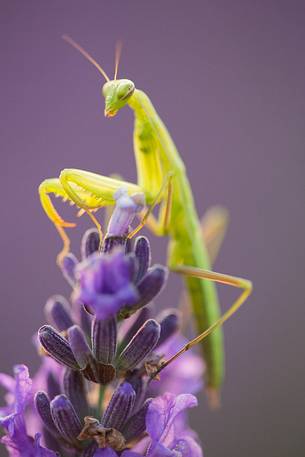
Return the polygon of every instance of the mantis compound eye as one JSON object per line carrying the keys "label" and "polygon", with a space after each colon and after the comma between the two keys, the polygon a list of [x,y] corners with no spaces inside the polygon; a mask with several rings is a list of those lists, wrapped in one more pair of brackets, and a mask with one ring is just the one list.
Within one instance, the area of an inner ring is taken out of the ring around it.
{"label": "mantis compound eye", "polygon": [[129,98],[133,93],[135,89],[135,86],[133,82],[131,81],[121,81],[118,87],[117,92],[117,96],[120,101],[125,100]]}

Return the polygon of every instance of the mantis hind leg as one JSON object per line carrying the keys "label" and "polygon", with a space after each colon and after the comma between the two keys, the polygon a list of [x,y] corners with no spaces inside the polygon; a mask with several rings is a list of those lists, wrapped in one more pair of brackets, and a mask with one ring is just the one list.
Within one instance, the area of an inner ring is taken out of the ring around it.
{"label": "mantis hind leg", "polygon": [[[220,327],[232,316],[236,313],[252,292],[252,282],[246,279],[225,274],[219,273],[190,266],[179,265],[171,267],[171,271],[179,274],[204,280],[209,280],[214,282],[232,286],[233,287],[241,289],[241,293],[228,310],[224,313],[204,331],[196,337],[191,340],[186,344],[173,356],[162,364],[160,370],[164,368],[182,354],[190,349],[202,341],[207,337],[215,330]],[[217,392],[211,389],[210,398],[213,397],[215,401],[217,398]]]}

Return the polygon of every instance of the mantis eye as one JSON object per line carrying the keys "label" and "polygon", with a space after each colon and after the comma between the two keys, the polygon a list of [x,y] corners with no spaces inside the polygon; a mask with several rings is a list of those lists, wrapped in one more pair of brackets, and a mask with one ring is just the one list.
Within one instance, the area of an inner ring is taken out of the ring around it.
{"label": "mantis eye", "polygon": [[123,100],[127,99],[130,95],[131,96],[135,88],[134,84],[130,82],[131,83],[124,84],[120,84],[117,91],[117,95],[118,99]]}

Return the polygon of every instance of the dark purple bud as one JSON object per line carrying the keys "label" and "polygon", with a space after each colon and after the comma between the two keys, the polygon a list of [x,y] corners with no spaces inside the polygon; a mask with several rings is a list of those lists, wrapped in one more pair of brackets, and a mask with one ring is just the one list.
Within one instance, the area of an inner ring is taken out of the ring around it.
{"label": "dark purple bud", "polygon": [[122,340],[120,344],[123,348],[128,344],[131,339],[139,329],[149,318],[151,313],[150,314],[150,310],[147,306],[138,312],[137,315],[136,319],[127,331]]}
{"label": "dark purple bud", "polygon": [[81,244],[81,250],[82,258],[84,259],[99,250],[100,241],[98,231],[94,228],[86,231],[83,236]]}
{"label": "dark purple bud", "polygon": [[69,400],[65,395],[59,395],[52,400],[50,405],[51,407],[51,414],[58,431],[62,437],[64,439],[71,444],[78,444],[77,438],[80,433],[82,429],[81,422],[74,409],[72,404]]}
{"label": "dark purple bud", "polygon": [[160,335],[160,326],[154,319],[148,319],[138,331],[120,355],[118,362],[118,367],[123,370],[130,370],[134,368],[147,357],[156,346],[158,342]]}
{"label": "dark purple bud", "polygon": [[47,382],[47,390],[49,397],[49,398],[53,398],[61,393],[61,388],[59,382],[59,381],[52,372],[49,372],[47,375],[46,384]]}
{"label": "dark purple bud", "polygon": [[78,364],[81,369],[84,369],[90,361],[90,359],[92,356],[91,350],[88,345],[86,338],[82,330],[79,326],[75,325],[68,329],[68,340],[70,344],[71,349]]}
{"label": "dark purple bud", "polygon": [[48,354],[58,362],[69,367],[73,369],[79,369],[79,367],[71,349],[69,344],[66,339],[61,336],[52,326],[48,325],[43,325],[38,331],[38,337],[41,344]]}
{"label": "dark purple bud", "polygon": [[122,432],[127,442],[131,440],[141,436],[145,432],[146,428],[146,415],[147,411],[152,399],[147,399],[143,405],[138,411],[137,413],[130,417],[130,418],[124,426]]}
{"label": "dark purple bud", "polygon": [[86,394],[87,394],[86,384],[85,380],[83,376],[80,372],[73,370],[67,369],[64,376],[64,392],[67,396],[71,402],[76,412],[80,418],[82,418],[88,415],[89,411]]}
{"label": "dark purple bud", "polygon": [[140,281],[146,273],[150,265],[151,259],[151,253],[149,240],[145,237],[144,236],[140,236],[136,238],[135,243],[134,250],[136,257],[138,261],[138,269],[137,273],[136,282]]}
{"label": "dark purple bud", "polygon": [[98,361],[107,364],[111,364],[114,358],[116,352],[117,338],[117,327],[116,318],[114,317],[104,320],[94,319],[92,323],[92,350],[95,357]]}
{"label": "dark purple bud", "polygon": [[36,393],[35,398],[35,403],[36,409],[45,427],[54,435],[58,437],[58,431],[54,423],[51,413],[50,405],[50,401],[48,397],[45,392],[40,391]]}
{"label": "dark purple bud", "polygon": [[76,257],[71,253],[70,253],[64,257],[61,267],[62,272],[64,277],[67,281],[72,287],[75,285],[75,269],[78,263],[78,261]]}
{"label": "dark purple bud", "polygon": [[160,322],[161,329],[160,338],[158,342],[158,346],[159,346],[164,343],[164,342],[178,331],[181,323],[181,318],[180,313],[176,310],[166,310],[165,312],[161,313],[162,314],[158,317],[158,321]]}
{"label": "dark purple bud", "polygon": [[61,332],[67,330],[73,323],[71,316],[71,309],[69,304],[65,298],[61,296],[57,295],[50,298],[47,302],[45,308],[45,313],[48,321],[55,325],[57,329]]}
{"label": "dark purple bud", "polygon": [[142,279],[137,285],[137,289],[140,297],[136,304],[126,309],[127,315],[129,309],[129,312],[134,312],[148,304],[148,303],[158,295],[165,284],[167,278],[168,272],[167,268],[160,265],[155,265],[150,268],[146,274]]}
{"label": "dark purple bud", "polygon": [[120,432],[126,421],[130,416],[132,412],[136,396],[135,392],[131,385],[127,382],[124,382],[115,390],[109,403],[102,419],[102,423],[104,427],[114,428]]}

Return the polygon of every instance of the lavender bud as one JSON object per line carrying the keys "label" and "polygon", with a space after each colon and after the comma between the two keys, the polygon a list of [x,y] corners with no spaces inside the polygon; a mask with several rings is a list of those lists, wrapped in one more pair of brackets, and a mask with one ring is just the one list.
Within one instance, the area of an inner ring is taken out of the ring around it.
{"label": "lavender bud", "polygon": [[81,419],[89,414],[87,399],[86,396],[86,386],[84,378],[80,372],[68,369],[65,373],[64,380],[64,392],[70,400],[76,412]]}
{"label": "lavender bud", "polygon": [[40,391],[36,393],[34,401],[35,403],[36,409],[45,426],[53,435],[58,436],[58,431],[55,425],[51,414],[50,405],[50,401],[48,397],[45,392]]}
{"label": "lavender bud", "polygon": [[136,414],[131,417],[124,426],[123,430],[122,432],[127,442],[135,438],[139,437],[145,432],[146,428],[146,417],[147,411],[152,399],[147,399],[143,405]]}
{"label": "lavender bud", "polygon": [[61,336],[52,326],[48,325],[43,325],[38,331],[38,337],[41,344],[51,357],[55,359],[56,361],[73,369],[79,369],[79,367],[71,349],[69,344],[66,339]]}
{"label": "lavender bud", "polygon": [[60,332],[68,329],[73,323],[71,316],[71,311],[70,306],[65,298],[61,296],[57,295],[50,298],[47,302],[45,308],[45,313],[48,321],[55,325]]}
{"label": "lavender bud", "polygon": [[62,272],[64,277],[71,286],[73,287],[75,283],[75,268],[78,263],[78,262],[77,258],[72,254],[70,253],[64,257],[61,267]]}
{"label": "lavender bud", "polygon": [[125,370],[130,370],[136,367],[139,363],[143,361],[148,354],[154,349],[158,342],[160,335],[160,326],[154,319],[148,319],[138,331],[120,355],[119,357],[118,364],[119,368]]}
{"label": "lavender bud", "polygon": [[137,285],[138,292],[140,297],[136,304],[130,308],[134,311],[141,308],[150,302],[154,298],[158,295],[165,284],[167,277],[168,272],[166,268],[160,265],[155,265],[149,269],[147,273]]}
{"label": "lavender bud", "polygon": [[89,362],[92,355],[91,350],[89,347],[84,334],[80,327],[75,325],[68,329],[68,339],[73,353],[78,364],[81,369],[85,368]]}
{"label": "lavender bud", "polygon": [[107,364],[111,364],[115,355],[116,351],[117,339],[117,324],[115,318],[111,318],[104,320],[94,319],[92,323],[92,350],[95,357],[98,361]]}
{"label": "lavender bud", "polygon": [[82,430],[81,423],[74,409],[72,404],[69,400],[65,395],[59,395],[52,400],[50,405],[52,417],[57,428],[61,436],[67,441],[72,444],[78,443],[77,438],[81,431]]}
{"label": "lavender bud", "polygon": [[123,348],[128,344],[131,339],[139,329],[149,318],[151,313],[150,314],[150,310],[147,306],[138,312],[136,319],[127,331],[123,338],[123,339],[120,344]]}
{"label": "lavender bud", "polygon": [[124,382],[115,390],[110,401],[102,419],[102,423],[104,427],[113,428],[120,431],[129,417],[132,411],[134,404],[136,396],[135,392],[131,385],[127,382]]}
{"label": "lavender bud", "polygon": [[158,342],[158,346],[159,346],[164,343],[164,342],[178,331],[180,326],[180,319],[181,321],[180,314],[175,310],[166,310],[165,312],[161,314],[158,320],[160,323],[161,329],[160,338]]}
{"label": "lavender bud", "polygon": [[140,281],[146,273],[150,265],[151,259],[151,253],[149,240],[145,237],[144,236],[140,236],[136,238],[134,249],[135,254],[138,261],[138,270],[136,280],[136,282]]}
{"label": "lavender bud", "polygon": [[87,230],[83,236],[81,244],[81,250],[82,258],[84,259],[99,250],[100,241],[98,231],[95,228]]}

